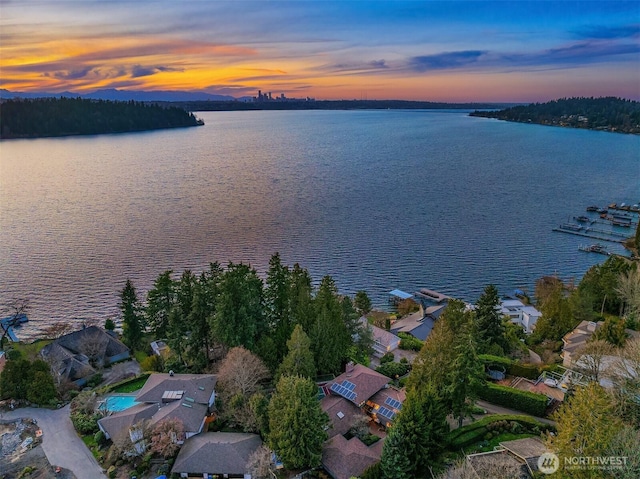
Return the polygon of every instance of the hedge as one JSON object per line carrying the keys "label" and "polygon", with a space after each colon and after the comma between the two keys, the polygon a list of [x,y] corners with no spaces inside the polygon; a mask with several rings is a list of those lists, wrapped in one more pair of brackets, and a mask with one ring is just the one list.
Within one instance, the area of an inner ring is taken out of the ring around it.
{"label": "hedge", "polygon": [[425,342],[418,339],[407,333],[400,332],[397,336],[401,339],[399,344],[399,348],[403,350],[407,350],[420,351]]}
{"label": "hedge", "polygon": [[466,447],[479,441],[492,429],[492,425],[508,427],[513,427],[513,423],[519,424],[525,431],[537,434],[547,431],[552,431],[556,429],[552,426],[538,421],[531,417],[519,415],[513,415],[497,414],[483,418],[468,425],[454,430],[447,435],[447,440],[451,449],[458,449]]}
{"label": "hedge", "polygon": [[540,417],[545,415],[548,400],[545,395],[534,393],[513,388],[490,383],[488,383],[478,391],[479,398],[495,404],[515,409]]}
{"label": "hedge", "polygon": [[540,374],[540,370],[536,365],[528,364],[522,364],[505,357],[491,355],[484,354],[478,355],[478,359],[483,362],[488,367],[498,365],[502,366],[506,369],[506,373],[513,376],[518,376],[533,380],[538,378]]}

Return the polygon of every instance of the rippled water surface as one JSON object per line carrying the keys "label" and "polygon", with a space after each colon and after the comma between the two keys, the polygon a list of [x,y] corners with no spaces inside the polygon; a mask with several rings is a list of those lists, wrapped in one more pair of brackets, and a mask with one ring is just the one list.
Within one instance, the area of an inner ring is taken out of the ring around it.
{"label": "rippled water surface", "polygon": [[[22,296],[30,300],[30,333],[52,321],[98,319],[117,315],[118,294],[128,277],[143,294],[159,273],[167,269],[200,271],[212,261],[249,262],[263,274],[272,253],[278,251],[287,264],[298,262],[309,269],[315,280],[331,274],[344,294],[365,289],[379,306],[385,304],[386,292],[397,287],[411,292],[425,286],[474,302],[488,282],[496,283],[504,294],[515,288],[531,288],[538,276],[556,273],[564,278],[578,277],[604,257],[577,251],[578,245],[594,241],[550,231],[570,216],[584,214],[586,205],[640,201],[640,137],[519,124],[469,117],[462,111],[362,111],[202,112],[204,127],[144,133],[71,138],[5,141],[0,146],[0,301]],[[609,243],[610,249],[622,252],[622,247]]]}

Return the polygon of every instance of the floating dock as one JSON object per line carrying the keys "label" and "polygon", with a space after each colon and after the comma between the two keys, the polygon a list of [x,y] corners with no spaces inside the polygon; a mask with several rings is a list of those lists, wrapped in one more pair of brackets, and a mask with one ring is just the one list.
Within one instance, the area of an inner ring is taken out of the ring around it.
{"label": "floating dock", "polygon": [[426,288],[422,288],[414,294],[417,296],[439,303],[445,300],[449,300],[449,296],[440,293]]}
{"label": "floating dock", "polygon": [[[598,234],[601,230],[595,231],[592,228],[589,232],[578,231],[560,228],[553,228],[553,231],[565,233],[599,240],[604,241],[619,243],[623,243],[627,236],[621,235],[625,237],[621,238],[623,239],[613,238],[610,236],[605,236]],[[605,234],[610,234],[609,232],[605,232]]]}

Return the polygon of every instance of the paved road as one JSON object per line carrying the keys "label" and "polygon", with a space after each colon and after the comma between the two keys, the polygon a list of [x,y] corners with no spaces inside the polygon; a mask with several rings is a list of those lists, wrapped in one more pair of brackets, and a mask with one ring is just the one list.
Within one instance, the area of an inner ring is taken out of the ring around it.
{"label": "paved road", "polygon": [[90,451],[75,432],[69,416],[69,406],[56,410],[32,408],[22,408],[2,413],[1,419],[34,418],[43,432],[43,440],[42,447],[50,463],[71,470],[77,478],[88,479],[106,479],[106,476]]}

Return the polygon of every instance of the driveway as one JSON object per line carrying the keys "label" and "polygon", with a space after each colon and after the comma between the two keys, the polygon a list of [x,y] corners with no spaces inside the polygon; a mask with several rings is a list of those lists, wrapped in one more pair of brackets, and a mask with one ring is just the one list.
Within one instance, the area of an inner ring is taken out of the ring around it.
{"label": "driveway", "polygon": [[106,476],[90,451],[75,432],[69,416],[71,407],[68,405],[63,408],[56,410],[33,408],[23,408],[1,413],[0,418],[7,420],[22,418],[32,418],[36,420],[43,433],[42,438],[42,447],[50,464],[71,470],[77,478],[88,479],[106,479]]}

